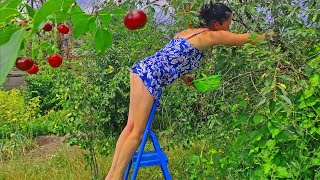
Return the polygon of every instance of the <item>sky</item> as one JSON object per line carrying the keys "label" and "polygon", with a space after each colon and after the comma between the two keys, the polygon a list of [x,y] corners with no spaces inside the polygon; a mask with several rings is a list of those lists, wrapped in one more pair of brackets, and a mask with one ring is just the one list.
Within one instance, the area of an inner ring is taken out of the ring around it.
{"label": "sky", "polygon": [[[160,23],[164,22],[165,23],[169,23],[174,21],[175,20],[168,15],[171,14],[175,11],[172,7],[169,7],[169,13],[165,15],[165,12],[160,9],[161,6],[168,5],[167,1],[165,0],[159,0],[157,1],[153,0],[149,0],[149,2],[154,2],[149,5],[147,5],[140,7],[136,7],[139,9],[143,9],[149,6],[153,7],[155,9],[155,13],[154,18],[156,18],[157,22]],[[92,8],[95,6],[98,6],[103,2],[107,0],[75,0],[78,4],[85,12],[90,13],[92,12]],[[292,5],[293,6],[297,4],[299,4],[300,10],[299,18],[300,18],[305,22],[307,21],[308,15],[303,11],[308,10],[306,6],[303,4],[307,1],[305,0],[293,0]],[[274,20],[270,12],[264,8],[257,7],[257,11],[264,13],[266,16],[265,21],[269,24],[273,24]],[[145,2],[148,0],[143,0],[141,1]],[[156,4],[160,6],[153,5]],[[115,0],[113,1],[117,1],[119,0]],[[124,1],[126,0],[121,0]]]}
{"label": "sky", "polygon": [[[150,2],[154,1],[152,4],[143,6],[141,7],[136,7],[139,9],[144,9],[149,6],[153,7],[155,9],[155,13],[154,18],[156,18],[158,23],[166,22],[170,22],[173,21],[173,18],[170,18],[170,16],[164,13],[165,12],[161,10],[160,7],[168,4],[166,0],[160,0],[156,1],[152,0],[149,0]],[[103,2],[106,0],[76,0],[77,4],[87,13],[91,13],[94,6],[98,6]],[[171,13],[173,12],[173,8],[169,7],[169,13]],[[142,0],[145,2],[148,0],[144,0]],[[125,0],[121,0],[123,1]],[[158,5],[155,5],[156,4]]]}

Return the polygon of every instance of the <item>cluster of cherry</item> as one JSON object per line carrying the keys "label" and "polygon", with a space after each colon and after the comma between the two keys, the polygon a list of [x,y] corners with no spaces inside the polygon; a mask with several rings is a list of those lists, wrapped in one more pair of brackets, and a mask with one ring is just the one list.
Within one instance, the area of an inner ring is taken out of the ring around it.
{"label": "cluster of cherry", "polygon": [[[39,66],[35,63],[34,63],[32,59],[28,57],[18,57],[16,60],[16,67],[21,70],[23,71],[27,71],[30,74],[36,74],[39,70]],[[62,56],[59,54],[51,54],[48,58],[48,62],[50,66],[54,68],[59,67],[62,63]],[[66,34],[69,32],[69,28],[68,26],[64,24],[60,24],[57,28],[58,32],[63,33],[61,34]],[[53,28],[53,24],[48,22],[44,24],[43,30],[47,32],[48,32],[52,30]],[[19,24],[20,27],[26,26],[28,26],[28,21],[26,20],[22,20]],[[32,28],[28,27],[26,29],[26,31],[28,31]]]}

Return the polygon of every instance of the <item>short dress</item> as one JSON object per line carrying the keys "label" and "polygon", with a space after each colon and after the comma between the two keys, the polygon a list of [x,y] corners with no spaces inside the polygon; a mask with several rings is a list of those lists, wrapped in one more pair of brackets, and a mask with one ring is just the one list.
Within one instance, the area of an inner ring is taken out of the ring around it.
{"label": "short dress", "polygon": [[173,82],[180,77],[189,73],[194,70],[198,70],[202,62],[204,56],[204,52],[195,48],[192,44],[186,40],[190,38],[205,31],[201,31],[201,32],[194,34],[188,38],[174,38],[169,41],[164,47],[153,55],[149,56],[134,64],[131,68],[131,72],[138,75],[147,89],[154,98],[159,101],[160,99],[163,87],[167,86]]}

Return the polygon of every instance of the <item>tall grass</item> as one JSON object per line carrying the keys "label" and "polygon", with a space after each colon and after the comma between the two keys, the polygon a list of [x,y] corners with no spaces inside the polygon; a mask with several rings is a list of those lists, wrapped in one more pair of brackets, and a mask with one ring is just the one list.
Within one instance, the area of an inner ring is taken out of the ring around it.
{"label": "tall grass", "polygon": [[[85,151],[78,148],[67,146],[62,146],[56,152],[48,156],[40,156],[32,159],[27,156],[22,156],[14,158],[13,160],[0,162],[1,163],[0,180],[37,180],[41,179],[52,180],[68,180],[72,179],[76,180],[83,179],[90,179],[90,169],[85,170],[86,162],[84,158]],[[169,160],[169,170],[173,179],[190,179],[188,172],[188,162],[190,155],[200,153],[203,146],[201,143],[191,146],[187,151],[181,147],[175,147],[169,150],[165,150]],[[160,167],[147,167],[139,170],[137,179],[150,180],[154,180],[163,179]],[[97,158],[99,169],[99,179],[104,179],[108,169],[110,168],[113,155],[111,154],[108,156],[98,156]],[[150,147],[149,143],[148,147]]]}

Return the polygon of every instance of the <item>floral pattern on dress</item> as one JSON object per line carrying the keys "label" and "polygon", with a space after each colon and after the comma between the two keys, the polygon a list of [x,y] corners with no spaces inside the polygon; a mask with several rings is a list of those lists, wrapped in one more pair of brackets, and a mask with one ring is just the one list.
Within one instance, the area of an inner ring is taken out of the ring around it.
{"label": "floral pattern on dress", "polygon": [[177,79],[182,76],[189,73],[194,70],[197,70],[200,66],[204,57],[204,53],[196,48],[184,38],[172,38],[167,45],[152,56],[149,56],[136,63],[132,66],[131,71],[139,76],[150,93],[156,100],[160,100],[160,97],[162,92],[162,88],[172,83]]}

